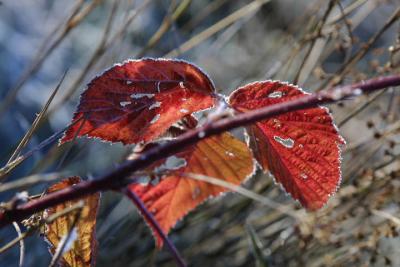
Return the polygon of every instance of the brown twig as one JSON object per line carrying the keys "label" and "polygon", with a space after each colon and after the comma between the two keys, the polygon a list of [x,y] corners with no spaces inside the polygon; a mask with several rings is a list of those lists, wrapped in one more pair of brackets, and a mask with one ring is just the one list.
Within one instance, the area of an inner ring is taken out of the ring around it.
{"label": "brown twig", "polygon": [[5,210],[0,213],[0,227],[3,227],[15,221],[19,221],[24,218],[46,208],[91,194],[99,191],[110,190],[114,190],[125,186],[124,179],[136,171],[147,167],[156,161],[167,157],[174,154],[204,138],[253,123],[260,120],[265,119],[291,111],[309,108],[319,105],[339,101],[348,97],[383,89],[392,86],[400,86],[400,75],[392,75],[371,79],[358,83],[341,87],[334,88],[305,96],[297,99],[273,105],[249,112],[238,114],[232,117],[212,121],[200,127],[185,133],[177,138],[166,143],[150,149],[134,160],[125,163],[115,170],[94,180],[84,181],[72,187],[66,188],[37,199],[18,205],[14,209]]}
{"label": "brown twig", "polygon": [[183,259],[180,255],[178,251],[171,241],[169,240],[167,236],[163,231],[158,223],[154,217],[147,209],[142,201],[135,193],[130,190],[126,189],[124,189],[120,191],[127,196],[135,205],[139,210],[142,215],[146,218],[146,221],[150,223],[153,229],[155,229],[157,232],[161,237],[170,251],[178,265],[178,266],[183,267],[187,266]]}

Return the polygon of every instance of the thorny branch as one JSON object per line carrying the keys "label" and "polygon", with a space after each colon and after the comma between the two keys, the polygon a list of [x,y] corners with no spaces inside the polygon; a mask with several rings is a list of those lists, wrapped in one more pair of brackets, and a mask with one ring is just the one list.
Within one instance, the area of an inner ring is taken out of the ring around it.
{"label": "thorny branch", "polygon": [[41,198],[17,205],[11,209],[3,210],[0,214],[0,227],[3,227],[15,221],[19,221],[37,212],[49,207],[71,200],[83,197],[99,191],[123,189],[127,182],[123,180],[134,172],[147,167],[156,161],[167,157],[174,154],[204,138],[253,123],[257,121],[295,110],[310,108],[318,105],[336,102],[350,97],[362,94],[384,89],[388,87],[400,85],[400,75],[393,75],[380,77],[341,87],[333,88],[309,95],[290,101],[273,105],[260,109],[244,113],[234,115],[234,116],[211,121],[200,127],[186,133],[171,141],[148,150],[135,160],[125,162],[118,168],[96,179],[88,181],[84,181],[74,186],[46,195]]}

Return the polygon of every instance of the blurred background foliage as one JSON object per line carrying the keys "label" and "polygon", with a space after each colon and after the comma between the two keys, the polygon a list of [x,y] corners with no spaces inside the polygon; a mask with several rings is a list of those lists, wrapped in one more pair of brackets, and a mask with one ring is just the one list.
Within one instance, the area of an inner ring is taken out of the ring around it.
{"label": "blurred background foliage", "polygon": [[[396,0],[234,0],[174,0],[170,1],[154,0],[77,0],[71,1],[27,0],[3,0],[0,5],[0,162],[4,165],[66,72],[66,77],[52,103],[24,151],[34,148],[42,141],[67,126],[86,83],[105,69],[128,58],[149,57],[177,57],[192,61],[210,74],[220,92],[227,94],[239,86],[255,80],[278,79],[299,85],[310,93],[338,84],[348,84],[370,77],[399,72],[400,26],[400,2]],[[359,266],[399,266],[400,194],[400,93],[398,88],[389,88],[381,92],[329,106],[348,145],[343,148],[342,185],[338,192],[321,211],[304,214],[300,221],[239,195],[232,194],[206,202],[180,222],[171,234],[171,239],[191,266],[340,266],[352,264]],[[97,229],[98,249],[97,266],[174,266],[167,250],[156,251],[150,231],[129,202],[117,194],[108,192],[103,194]],[[116,144],[112,145],[94,140],[80,139],[73,143],[59,146],[55,143],[33,154],[7,176],[7,183],[28,175],[60,172],[81,175],[85,180],[98,175],[122,162],[131,148]],[[259,172],[243,186],[298,211],[301,207],[272,182],[271,176]],[[51,258],[41,237],[37,234],[26,239],[25,266],[47,266]],[[0,255],[0,266],[18,266],[20,248],[16,247]],[[15,236],[15,231],[11,226],[0,231],[0,243],[5,244]],[[50,183],[41,183],[27,189],[31,195],[41,193]],[[5,201],[14,195],[15,191],[0,192],[0,201]]]}

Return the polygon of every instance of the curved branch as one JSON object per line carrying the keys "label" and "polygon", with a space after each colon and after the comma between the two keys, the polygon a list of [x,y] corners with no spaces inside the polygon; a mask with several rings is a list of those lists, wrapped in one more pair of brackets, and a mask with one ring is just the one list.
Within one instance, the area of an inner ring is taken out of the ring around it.
{"label": "curved branch", "polygon": [[178,152],[204,138],[221,133],[228,130],[243,126],[284,113],[296,110],[314,107],[321,104],[336,102],[349,97],[358,95],[362,93],[368,93],[388,87],[400,85],[400,75],[396,75],[380,77],[341,87],[334,88],[305,96],[297,99],[265,107],[261,109],[239,114],[232,117],[211,121],[201,127],[190,131],[169,142],[150,149],[134,160],[126,162],[116,169],[94,180],[88,181],[84,181],[76,185],[47,195],[41,198],[17,205],[14,209],[5,210],[0,213],[0,228],[5,226],[15,221],[19,221],[35,213],[47,208],[64,202],[70,200],[80,198],[99,191],[114,190],[125,187],[124,178],[128,177],[131,173],[147,167],[156,161],[165,158]]}
{"label": "curved branch", "polygon": [[180,255],[178,251],[171,241],[168,238],[154,217],[146,208],[144,204],[140,198],[132,191],[126,188],[121,190],[121,192],[127,196],[135,205],[139,210],[142,215],[146,218],[146,221],[150,223],[153,229],[155,229],[157,232],[161,237],[170,251],[175,260],[179,267],[185,267],[187,266],[183,259]]}

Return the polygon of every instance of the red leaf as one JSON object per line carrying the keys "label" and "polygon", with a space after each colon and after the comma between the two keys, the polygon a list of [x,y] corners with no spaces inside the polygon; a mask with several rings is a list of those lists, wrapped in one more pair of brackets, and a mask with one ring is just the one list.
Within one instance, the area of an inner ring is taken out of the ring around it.
{"label": "red leaf", "polygon": [[[154,170],[163,171],[167,171],[158,184],[154,185],[151,183],[147,185],[137,184],[131,185],[130,189],[140,197],[149,211],[152,212],[158,222],[165,233],[169,232],[176,222],[201,203],[212,196],[216,196],[228,190],[226,188],[185,177],[185,173],[192,173],[204,175],[224,180],[233,184],[238,185],[243,182],[246,178],[253,173],[254,165],[251,153],[245,143],[238,140],[228,133],[210,137],[200,141],[195,145],[163,161],[156,164]],[[155,230],[154,232],[156,238],[158,247],[162,247],[162,240]]]}
{"label": "red leaf", "polygon": [[72,123],[82,119],[82,123],[78,122],[69,129],[61,140],[61,143],[72,140],[76,136],[83,136],[98,137],[104,140],[114,142],[120,141],[125,144],[138,143],[142,141],[147,142],[153,140],[161,135],[173,124],[185,116],[194,112],[212,107],[214,103],[213,94],[215,90],[211,80],[197,67],[184,61],[160,59],[145,59],[128,61],[120,65],[116,65],[91,81],[82,96],[77,110],[74,115]]}
{"label": "red leaf", "polygon": [[[340,149],[337,145],[345,142],[339,134],[327,109],[323,107],[318,107],[291,112],[258,122],[247,128],[250,145],[257,160],[264,170],[269,170],[274,176],[277,182],[281,183],[284,189],[308,209],[314,210],[322,207],[336,190],[340,183],[341,178],[340,163]],[[266,106],[299,98],[306,94],[300,88],[277,81],[266,81],[253,83],[238,89],[230,95],[230,103],[237,111],[244,112]]]}

